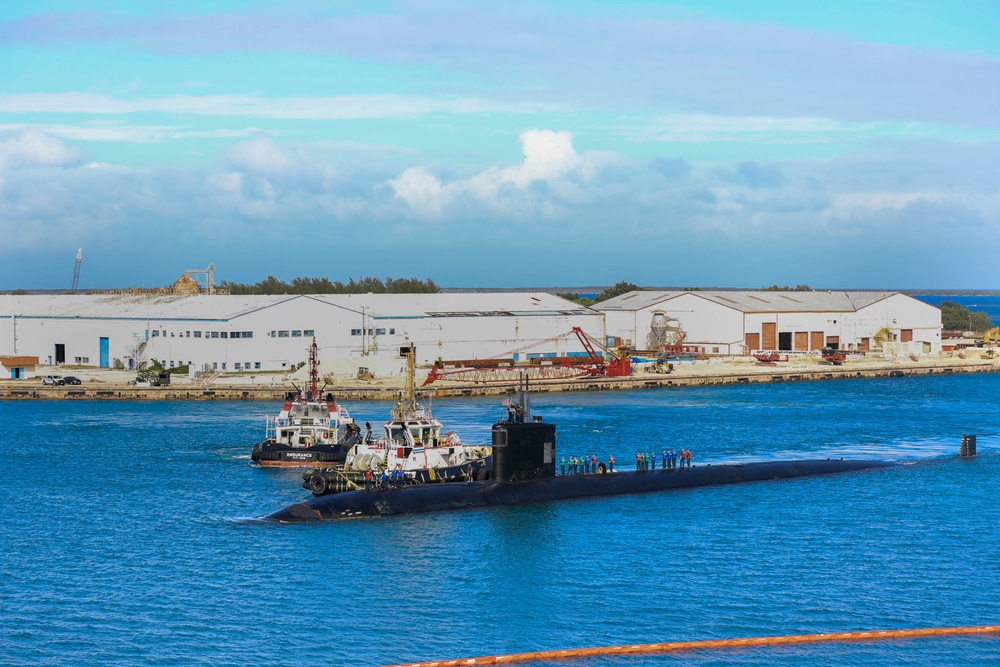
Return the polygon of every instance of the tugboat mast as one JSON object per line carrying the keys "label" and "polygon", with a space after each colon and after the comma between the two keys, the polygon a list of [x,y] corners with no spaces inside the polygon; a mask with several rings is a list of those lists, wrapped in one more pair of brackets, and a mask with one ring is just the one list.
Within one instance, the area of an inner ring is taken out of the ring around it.
{"label": "tugboat mast", "polygon": [[407,363],[405,385],[404,391],[400,395],[392,411],[392,419],[397,420],[416,419],[415,374],[415,346],[411,344],[408,346],[400,348],[400,354],[406,358]]}
{"label": "tugboat mast", "polygon": [[318,347],[314,336],[309,351],[309,379],[308,390],[314,400],[319,396],[318,386],[318,381],[319,377],[318,368],[319,364],[318,359]]}

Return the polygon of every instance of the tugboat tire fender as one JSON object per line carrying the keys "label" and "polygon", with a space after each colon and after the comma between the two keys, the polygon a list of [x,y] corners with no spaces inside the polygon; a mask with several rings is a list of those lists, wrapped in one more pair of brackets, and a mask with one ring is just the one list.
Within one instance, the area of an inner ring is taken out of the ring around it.
{"label": "tugboat tire fender", "polygon": [[326,492],[327,486],[327,481],[321,474],[315,474],[309,479],[310,490],[317,496],[322,495]]}

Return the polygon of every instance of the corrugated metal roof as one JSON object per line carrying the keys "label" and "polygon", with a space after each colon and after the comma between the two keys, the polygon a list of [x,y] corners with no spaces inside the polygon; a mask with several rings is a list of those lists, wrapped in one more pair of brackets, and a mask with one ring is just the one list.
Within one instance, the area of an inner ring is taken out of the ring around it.
{"label": "corrugated metal roof", "polygon": [[317,308],[326,305],[361,313],[363,308],[368,315],[386,317],[565,314],[593,313],[590,309],[548,293],[437,293],[431,294],[300,295],[159,295],[137,294],[93,295],[0,295],[0,316],[101,319],[214,320],[228,320],[291,300],[302,299],[314,301]]}
{"label": "corrugated metal roof", "polygon": [[797,292],[759,291],[716,291],[684,292],[668,291],[651,291],[633,292],[593,305],[594,309],[604,311],[635,311],[666,302],[683,294],[690,294],[746,313],[757,312],[852,312],[897,293],[851,291],[819,291]]}

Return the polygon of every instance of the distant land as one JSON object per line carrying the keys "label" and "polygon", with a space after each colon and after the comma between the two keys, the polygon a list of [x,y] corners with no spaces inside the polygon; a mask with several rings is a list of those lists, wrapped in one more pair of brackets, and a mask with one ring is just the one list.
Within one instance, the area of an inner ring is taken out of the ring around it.
{"label": "distant land", "polygon": [[[596,286],[552,287],[440,287],[443,293],[487,293],[491,292],[573,294],[588,296],[599,294],[613,286],[607,285]],[[899,288],[817,288],[811,291],[847,291],[901,293],[909,295],[944,296],[1000,296],[1000,289],[921,289]],[[642,290],[659,291],[764,291],[763,287],[642,286]],[[20,292],[32,295],[56,295],[70,293],[68,289],[38,289],[20,288],[12,290],[0,290],[0,294],[9,295],[15,292]],[[128,291],[130,287],[111,288],[79,290],[78,294],[97,293],[108,291]]]}

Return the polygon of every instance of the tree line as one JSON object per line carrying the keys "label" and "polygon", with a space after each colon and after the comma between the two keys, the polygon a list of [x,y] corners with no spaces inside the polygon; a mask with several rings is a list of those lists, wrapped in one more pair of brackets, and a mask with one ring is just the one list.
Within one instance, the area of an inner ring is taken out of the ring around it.
{"label": "tree line", "polygon": [[980,311],[972,311],[955,301],[942,301],[940,306],[943,330],[950,330],[984,332],[992,328],[992,322],[988,313]]}
{"label": "tree line", "polygon": [[331,281],[327,278],[295,277],[289,283],[269,275],[265,280],[250,284],[222,281],[220,288],[234,295],[258,294],[269,295],[292,294],[365,294],[369,293],[380,294],[392,293],[396,294],[433,293],[441,292],[441,288],[430,279],[422,280],[415,278],[397,278],[387,277],[384,281],[376,277],[365,276],[358,279],[350,278],[346,284],[339,281]]}

